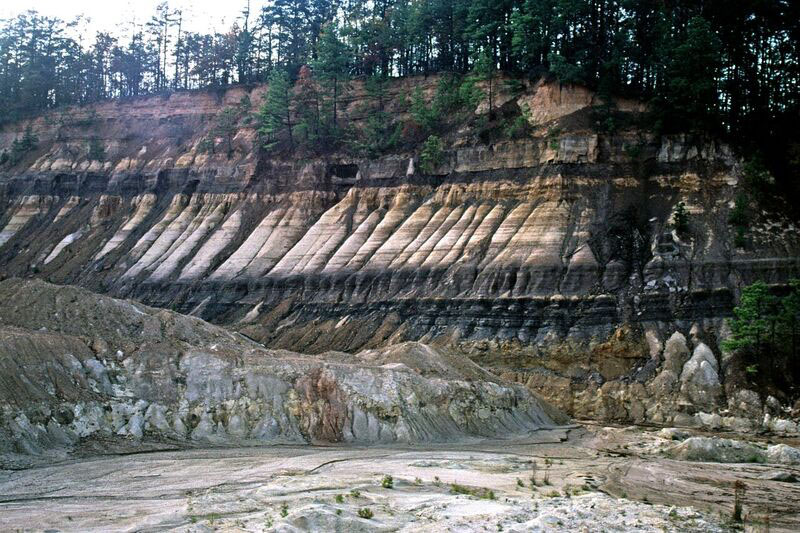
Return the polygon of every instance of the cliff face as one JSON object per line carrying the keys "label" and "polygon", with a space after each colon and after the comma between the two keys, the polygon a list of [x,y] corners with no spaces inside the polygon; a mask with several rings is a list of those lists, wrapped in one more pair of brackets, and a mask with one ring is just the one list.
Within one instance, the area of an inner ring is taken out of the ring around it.
{"label": "cliff face", "polygon": [[[728,217],[741,178],[738,160],[724,144],[682,136],[659,137],[633,126],[620,126],[612,135],[593,128],[595,97],[583,88],[538,83],[516,96],[500,93],[499,106],[528,106],[532,133],[523,138],[484,143],[467,124],[445,136],[445,154],[432,175],[420,172],[417,152],[403,152],[366,160],[339,154],[307,159],[259,154],[253,125],[242,119],[228,151],[220,138],[214,154],[201,151],[216,114],[246,96],[258,107],[264,87],[146,98],[42,117],[31,124],[39,139],[38,149],[0,176],[0,271],[5,276],[38,276],[189,313],[238,330],[268,346],[315,353],[331,349],[355,351],[413,339],[451,347],[520,381],[566,382],[551,393],[575,414],[624,419],[659,418],[613,400],[617,415],[591,402],[573,403],[571,399],[613,382],[629,393],[630,381],[651,381],[667,359],[663,344],[677,330],[690,338],[689,349],[704,344],[718,363],[723,318],[730,313],[737,288],[758,279],[782,284],[800,271],[800,236],[792,222],[764,213],[752,224],[746,248],[735,249]],[[402,120],[408,110],[404,98],[412,84],[433,92],[435,80],[407,80],[392,86],[389,110]],[[672,213],[680,200],[687,204],[690,232],[680,238],[670,227]],[[620,124],[635,124],[642,108],[633,102],[616,101]],[[356,125],[362,120],[363,92],[357,85],[345,107]],[[0,132],[0,151],[23,133],[24,123]],[[89,144],[102,144],[103,161],[89,159]],[[726,406],[725,390],[712,406]]]}

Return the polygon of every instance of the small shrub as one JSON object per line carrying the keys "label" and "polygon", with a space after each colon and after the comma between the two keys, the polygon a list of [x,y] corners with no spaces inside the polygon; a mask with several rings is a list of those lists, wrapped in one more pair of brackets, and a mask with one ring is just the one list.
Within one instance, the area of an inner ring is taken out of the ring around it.
{"label": "small shrub", "polygon": [[390,475],[385,475],[382,480],[380,485],[384,488],[388,489],[392,489],[393,487],[393,477]]}
{"label": "small shrub", "polygon": [[421,478],[417,477],[416,477],[414,481],[415,484],[417,485],[421,485],[423,482]]}
{"label": "small shrub", "polygon": [[214,140],[209,138],[204,138],[198,145],[198,151],[202,153],[214,153],[215,145]]}
{"label": "small shrub", "polygon": [[517,478],[517,486],[521,488],[525,487],[524,483],[521,479]]}
{"label": "small shrub", "polygon": [[674,228],[679,235],[684,235],[688,233],[689,227],[689,217],[684,202],[680,201],[676,206],[673,212],[673,224]]}
{"label": "small shrub", "polygon": [[737,248],[744,248],[746,244],[746,228],[743,226],[738,226],[735,228],[734,241],[734,246]]}
{"label": "small shrub", "polygon": [[352,489],[350,492],[350,496],[354,498],[359,498],[361,495],[360,491],[357,489]]}
{"label": "small shrub", "polygon": [[367,519],[371,519],[374,517],[374,513],[368,508],[360,508],[357,513],[360,518]]}
{"label": "small shrub", "polygon": [[546,497],[553,498],[557,498],[561,496],[561,495],[558,491],[554,490],[545,494]]}
{"label": "small shrub", "polygon": [[625,145],[623,150],[627,156],[630,160],[635,161],[637,160],[642,156],[643,148],[641,144],[633,144],[631,145]]}
{"label": "small shrub", "polygon": [[735,226],[745,226],[749,223],[748,210],[749,199],[745,193],[739,193],[734,200],[734,206],[731,210],[728,220],[729,223]]}
{"label": "small shrub", "polygon": [[496,497],[492,489],[478,488],[453,483],[451,486],[451,492],[455,494],[461,494],[473,496],[484,499],[494,500]]}
{"label": "small shrub", "polygon": [[754,157],[749,160],[744,164],[743,168],[744,186],[755,196],[756,200],[763,200],[774,186],[775,180],[760,158]]}
{"label": "small shrub", "polygon": [[[559,138],[561,134],[561,129],[557,127],[554,127],[549,130],[547,135],[548,139],[549,148],[554,151],[559,150],[560,142]],[[546,462],[550,460],[547,458]]]}
{"label": "small shrub", "polygon": [[443,148],[441,139],[435,135],[430,135],[423,145],[421,154],[420,155],[420,167],[425,173],[429,174],[433,172],[435,168],[442,164]]}
{"label": "small shrub", "polygon": [[38,146],[38,137],[33,132],[30,124],[26,129],[21,139],[14,139],[12,143],[11,152],[6,156],[5,161],[10,163],[13,166],[22,161],[23,157],[26,153],[34,151]]}
{"label": "small shrub", "polygon": [[482,90],[477,87],[474,78],[468,76],[461,84],[458,91],[460,101],[471,111],[475,109],[484,98],[484,94]]}
{"label": "small shrub", "polygon": [[336,503],[340,503],[340,504],[344,502],[344,496],[340,494],[335,495],[335,499]]}
{"label": "small shrub", "polygon": [[280,516],[285,518],[286,517],[288,516],[288,505],[287,503],[283,503],[280,508]]}

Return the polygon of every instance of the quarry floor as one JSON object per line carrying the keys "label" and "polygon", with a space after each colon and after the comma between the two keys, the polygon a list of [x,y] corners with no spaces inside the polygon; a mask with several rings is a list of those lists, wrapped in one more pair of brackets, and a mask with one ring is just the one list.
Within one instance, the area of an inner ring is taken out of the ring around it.
{"label": "quarry floor", "polygon": [[[273,446],[254,448],[214,448],[126,453],[109,445],[105,455],[14,471],[0,470],[0,531],[570,531],[729,531],[732,527],[753,531],[800,531],[800,485],[767,479],[777,467],[760,464],[719,464],[669,460],[658,454],[663,441],[653,429],[578,425],[565,428],[537,431],[522,439],[411,446]],[[744,482],[744,526],[730,523],[736,480]],[[783,467],[779,470],[800,476],[800,469]],[[392,488],[381,486],[386,475],[392,476]]]}

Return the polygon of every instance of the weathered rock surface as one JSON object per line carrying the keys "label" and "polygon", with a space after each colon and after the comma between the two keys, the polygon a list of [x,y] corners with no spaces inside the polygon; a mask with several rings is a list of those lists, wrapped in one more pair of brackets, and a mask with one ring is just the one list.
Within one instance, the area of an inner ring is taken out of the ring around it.
{"label": "weathered rock surface", "polygon": [[[0,170],[0,276],[40,277],[191,314],[238,330],[270,347],[312,353],[339,350],[352,353],[406,341],[420,341],[457,350],[491,369],[533,386],[577,416],[677,424],[698,420],[700,412],[715,416],[710,425],[743,424],[739,419],[762,420],[765,412],[758,397],[747,414],[725,389],[725,369],[712,364],[738,288],[759,278],[778,285],[800,274],[800,234],[793,222],[765,212],[753,219],[746,248],[735,248],[728,219],[741,175],[740,162],[725,144],[681,135],[660,137],[627,125],[612,134],[597,131],[591,118],[597,97],[578,87],[538,82],[517,95],[498,94],[498,103],[529,106],[534,126],[526,138],[486,143],[466,125],[447,135],[442,163],[431,176],[420,173],[415,149],[369,159],[338,153],[320,159],[261,154],[253,124],[242,120],[232,141],[233,153],[203,151],[215,114],[247,97],[258,106],[264,86],[112,102],[31,121],[40,147],[17,166]],[[387,110],[402,120],[408,113],[405,97],[412,82],[431,95],[437,80],[407,80],[392,87]],[[670,226],[674,206],[683,200],[690,215],[690,235],[676,236]],[[358,102],[366,97],[358,83],[344,113],[357,125],[364,121]],[[0,149],[10,145],[26,123],[0,129]],[[90,161],[86,147],[92,138],[104,143],[105,161]],[[618,101],[617,110],[630,119],[644,109],[635,103]],[[775,427],[798,427],[781,413]],[[731,414],[718,414],[732,401]]]}
{"label": "weathered rock surface", "polygon": [[[676,461],[645,450],[659,438],[639,427],[540,431],[524,438],[453,444],[389,445],[377,447],[317,446],[280,446],[168,451],[77,460],[18,472],[0,471],[0,529],[68,530],[105,532],[110,530],[245,531],[432,531],[481,532],[486,530],[569,532],[602,530],[617,531],[727,531],[734,504],[734,485],[745,482],[747,489],[740,501],[747,525],[770,523],[770,532],[798,531],[800,484],[790,482],[800,469],[753,463],[720,465],[713,463]],[[370,520],[357,516],[360,509],[369,509],[374,515]],[[385,475],[393,476],[392,489],[381,486]],[[627,450],[626,455],[607,453],[609,449]],[[491,492],[496,499],[479,498]],[[550,485],[543,484],[546,471]]]}
{"label": "weathered rock surface", "polygon": [[714,437],[691,437],[668,449],[667,454],[672,457],[684,460],[730,463],[744,463],[763,462],[788,465],[800,465],[800,450],[785,444],[780,444],[763,447],[752,443],[730,439]]}
{"label": "weathered rock surface", "polygon": [[244,337],[195,318],[90,293],[82,289],[11,279],[0,283],[0,375],[0,452],[7,454],[62,454],[81,439],[122,437],[182,443],[249,444],[273,442],[337,442],[376,443],[437,441],[524,433],[567,420],[521,386],[506,383],[468,361],[413,343],[353,355],[334,353],[312,356],[266,349]]}

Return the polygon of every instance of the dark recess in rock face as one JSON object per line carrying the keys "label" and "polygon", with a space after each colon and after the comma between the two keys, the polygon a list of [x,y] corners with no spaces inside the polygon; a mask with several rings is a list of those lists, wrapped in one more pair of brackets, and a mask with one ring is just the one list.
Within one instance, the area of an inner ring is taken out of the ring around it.
{"label": "dark recess in rock face", "polygon": [[[102,126],[90,132],[76,128],[60,141],[47,116],[33,122],[41,146],[28,160],[0,175],[0,276],[41,277],[188,313],[240,331],[271,346],[316,353],[333,348],[352,351],[413,339],[455,347],[476,358],[476,348],[504,353],[499,370],[527,372],[542,367],[528,356],[544,357],[563,348],[588,350],[628,325],[640,339],[649,330],[663,343],[673,332],[702,328],[717,356],[723,318],[729,316],[739,288],[758,279],[779,285],[800,274],[800,231],[777,214],[759,214],[753,222],[746,248],[735,248],[728,216],[739,185],[740,163],[727,147],[712,140],[682,136],[662,137],[631,128],[604,135],[585,127],[580,117],[598,103],[591,93],[579,87],[539,83],[512,97],[530,107],[535,124],[529,137],[486,145],[467,129],[448,135],[442,164],[434,176],[422,175],[415,151],[362,160],[336,153],[324,159],[274,158],[258,152],[253,126],[242,125],[234,139],[233,155],[204,153],[198,148],[219,109],[237,103],[247,91],[256,106],[264,87],[228,89],[220,101],[211,93],[180,93],[163,100],[144,98],[133,104],[107,103],[94,106]],[[680,237],[671,230],[671,214],[681,200],[689,213],[689,233]],[[104,141],[106,161],[87,161],[84,147],[91,135]],[[552,368],[572,380],[599,370],[601,362],[588,360],[581,369]],[[25,124],[0,130],[0,149],[8,146]],[[432,80],[406,80],[394,88],[399,103],[410,82],[433,88]],[[630,378],[647,362],[637,353],[626,364]],[[632,102],[616,102],[620,113],[639,114],[644,107]],[[346,107],[357,127],[360,89]]]}

